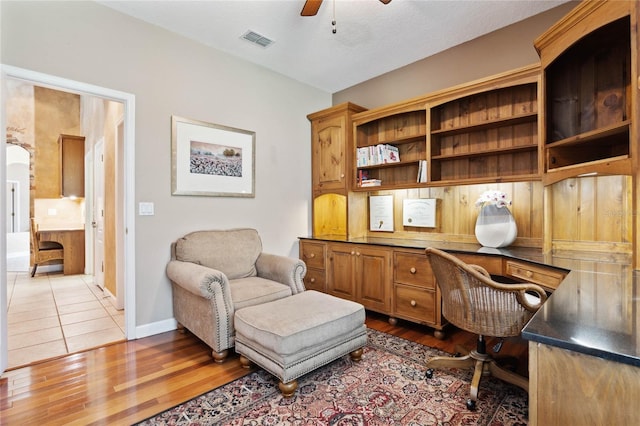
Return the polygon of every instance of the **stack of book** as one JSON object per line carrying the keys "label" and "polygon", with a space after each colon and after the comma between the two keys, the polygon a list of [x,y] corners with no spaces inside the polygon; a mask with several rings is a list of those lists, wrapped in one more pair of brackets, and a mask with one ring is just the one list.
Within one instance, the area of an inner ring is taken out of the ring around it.
{"label": "stack of book", "polygon": [[398,147],[387,144],[380,144],[364,147],[357,148],[357,167],[364,167],[374,165],[399,162],[400,160],[399,151]]}
{"label": "stack of book", "polygon": [[365,179],[361,181],[360,186],[363,187],[369,187],[380,186],[381,184],[381,180],[377,179]]}

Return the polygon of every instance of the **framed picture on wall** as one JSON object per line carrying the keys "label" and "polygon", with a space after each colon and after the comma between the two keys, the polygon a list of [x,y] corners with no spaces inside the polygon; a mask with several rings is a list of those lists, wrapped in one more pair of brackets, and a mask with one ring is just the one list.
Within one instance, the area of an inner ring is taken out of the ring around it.
{"label": "framed picture on wall", "polygon": [[255,132],[180,117],[172,115],[172,195],[218,196],[235,197],[255,197]]}
{"label": "framed picture on wall", "polygon": [[394,224],[393,195],[385,195],[373,196],[373,195],[369,197],[369,223],[370,231],[390,232],[394,232]]}

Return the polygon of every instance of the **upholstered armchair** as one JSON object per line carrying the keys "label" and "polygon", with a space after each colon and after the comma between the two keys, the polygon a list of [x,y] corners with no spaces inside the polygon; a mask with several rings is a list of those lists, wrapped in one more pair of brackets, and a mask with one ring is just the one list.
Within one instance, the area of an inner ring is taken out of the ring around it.
{"label": "upholstered armchair", "polygon": [[211,347],[214,360],[220,363],[224,361],[235,342],[235,333],[233,321],[235,311],[244,307],[256,305],[287,297],[305,291],[303,280],[306,273],[306,265],[301,260],[262,252],[262,243],[257,231],[253,229],[239,229],[200,231],[189,233],[172,244],[172,255],[166,271],[172,285],[174,316],[178,323],[178,327],[187,329]]}

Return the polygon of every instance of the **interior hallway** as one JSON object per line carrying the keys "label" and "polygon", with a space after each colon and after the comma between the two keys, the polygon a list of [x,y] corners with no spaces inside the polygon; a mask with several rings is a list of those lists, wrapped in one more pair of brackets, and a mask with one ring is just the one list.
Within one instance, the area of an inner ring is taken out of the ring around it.
{"label": "interior hallway", "polygon": [[109,299],[93,281],[93,277],[89,275],[64,275],[60,272],[52,273],[38,273],[32,279],[29,272],[7,272],[8,321],[8,368],[10,369],[37,361],[76,352],[122,340],[125,338],[124,310],[116,311]]}

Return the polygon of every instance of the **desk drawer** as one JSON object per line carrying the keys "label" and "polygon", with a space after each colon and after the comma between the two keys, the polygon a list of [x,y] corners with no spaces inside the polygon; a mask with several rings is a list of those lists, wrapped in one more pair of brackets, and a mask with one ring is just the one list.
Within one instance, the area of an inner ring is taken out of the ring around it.
{"label": "desk drawer", "polygon": [[436,293],[427,289],[399,284],[395,284],[394,310],[394,314],[400,317],[417,320],[422,323],[427,323],[432,324],[436,323],[436,316],[437,310],[435,305]]}
{"label": "desk drawer", "polygon": [[322,242],[311,242],[303,240],[300,243],[300,258],[304,261],[308,268],[314,268],[323,269],[325,268],[326,248],[326,244]]}
{"label": "desk drawer", "polygon": [[435,281],[429,260],[424,253],[419,254],[415,253],[395,252],[394,257],[394,281],[398,283],[414,285],[430,289],[435,289]]}
{"label": "desk drawer", "polygon": [[565,277],[564,273],[546,268],[539,267],[523,263],[511,261],[506,261],[506,275],[539,285],[551,289],[555,290]]}

